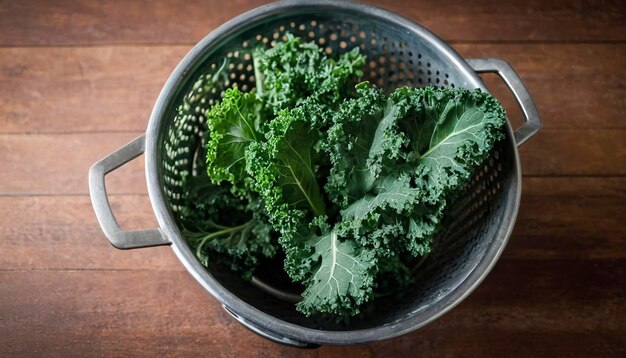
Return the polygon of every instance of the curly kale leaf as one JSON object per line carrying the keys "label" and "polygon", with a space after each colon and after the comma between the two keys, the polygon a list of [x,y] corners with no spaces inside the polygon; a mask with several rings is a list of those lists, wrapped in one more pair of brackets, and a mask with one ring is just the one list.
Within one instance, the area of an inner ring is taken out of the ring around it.
{"label": "curly kale leaf", "polygon": [[[303,301],[298,304],[298,309],[305,314],[320,313],[334,313],[340,315],[353,315],[359,313],[358,306],[370,299],[376,267],[376,259],[374,253],[351,240],[344,240],[325,223],[326,205],[317,178],[315,165],[321,154],[316,148],[321,136],[319,125],[329,113],[317,103],[305,103],[289,111],[282,111],[270,125],[265,142],[250,145],[247,155],[248,172],[255,180],[255,188],[265,200],[270,216],[281,232],[280,242],[286,254],[285,269],[293,280],[303,282],[307,287],[303,295]],[[310,226],[304,222],[314,222]]]}
{"label": "curly kale leaf", "polygon": [[325,147],[328,152],[333,165],[325,189],[331,200],[342,207],[361,197],[372,189],[375,180],[383,174],[384,164],[388,165],[398,158],[405,138],[396,130],[396,123],[403,115],[406,109],[403,103],[395,103],[386,97],[381,90],[370,88],[364,88],[367,84],[357,86],[359,98],[344,102],[337,113],[333,116],[332,125],[328,131],[328,142]]}
{"label": "curly kale leaf", "polygon": [[[372,89],[359,89],[359,97],[347,101],[333,118],[333,125],[329,131],[330,145],[326,147],[332,160],[331,178],[325,188],[329,196],[343,206],[339,228],[342,235],[350,235],[363,246],[374,248],[384,257],[403,252],[417,256],[429,253],[433,238],[438,233],[445,209],[459,189],[467,183],[475,167],[482,162],[495,142],[503,136],[500,129],[504,121],[504,110],[490,95],[477,91],[446,89],[416,89],[402,88],[393,92],[385,103],[387,97]],[[383,153],[380,160],[374,160],[376,153]]]}
{"label": "curly kale leaf", "polygon": [[245,151],[250,143],[261,138],[262,134],[261,128],[263,121],[261,113],[263,103],[252,93],[243,93],[236,88],[231,88],[226,91],[221,102],[217,103],[208,111],[207,115],[210,138],[207,144],[207,173],[212,182],[218,184],[225,181],[235,184],[234,188],[242,191],[245,179]]}
{"label": "curly kale leaf", "polygon": [[270,123],[265,141],[252,143],[246,153],[247,173],[254,181],[254,188],[264,200],[271,221],[279,230],[281,234],[280,242],[286,254],[285,269],[293,280],[302,280],[309,270],[308,249],[304,244],[305,239],[299,236],[306,236],[307,227],[303,222],[314,217],[326,214],[326,205],[318,183],[316,174],[320,153],[317,148],[321,135],[318,125],[328,114],[324,106],[314,103],[307,103],[296,108],[280,112],[277,118]]}
{"label": "curly kale leaf", "polygon": [[501,128],[505,121],[505,112],[499,102],[489,94],[479,90],[471,91],[460,89],[437,89],[429,87],[422,89],[403,88],[394,92],[390,98],[405,98],[412,102],[413,109],[410,115],[401,123],[411,145],[405,157],[410,164],[415,166],[415,177],[419,186],[425,190],[425,198],[432,203],[438,202],[448,194],[452,194],[469,182],[473,170],[486,159],[495,142],[503,138]]}
{"label": "curly kale leaf", "polygon": [[308,98],[328,105],[332,105],[349,94],[356,78],[362,76],[361,68],[365,62],[365,57],[360,54],[358,47],[341,55],[337,61],[327,57],[322,50],[313,42],[305,42],[291,34],[287,34],[287,40],[279,43],[267,51],[261,48],[257,49],[253,55],[254,62],[257,94],[275,114],[284,109],[293,108],[303,100]]}
{"label": "curly kale leaf", "polygon": [[400,173],[381,179],[375,183],[370,192],[341,211],[342,220],[338,225],[342,233],[353,235],[354,239],[363,246],[375,248],[382,256],[391,256],[403,252],[409,252],[414,256],[423,255],[429,251],[431,241],[439,229],[438,224],[443,214],[443,202],[438,206],[422,202],[421,198],[423,191],[413,185],[408,173]]}
{"label": "curly kale leaf", "polygon": [[228,187],[215,185],[209,182],[206,178],[189,177],[185,185],[190,188],[185,209],[181,214],[182,233],[202,264],[208,267],[210,262],[220,263],[228,266],[234,271],[240,272],[248,279],[263,257],[271,258],[275,253],[278,245],[274,237],[274,232],[260,200],[249,202],[233,196]]}
{"label": "curly kale leaf", "polygon": [[325,205],[322,193],[317,182],[316,169],[319,153],[316,148],[321,136],[319,129],[314,125],[316,118],[322,118],[327,115],[323,106],[312,103],[311,104],[280,112],[277,118],[270,123],[268,132],[265,141],[252,143],[246,153],[247,172],[254,180],[256,191],[265,199],[267,207],[271,215],[278,218],[290,210],[299,210],[308,211],[317,216],[325,214]]}
{"label": "curly kale leaf", "polygon": [[414,282],[414,278],[410,270],[400,257],[398,254],[390,257],[379,257],[377,261],[379,270],[375,279],[374,295],[377,299],[382,298],[387,298],[390,296],[395,296],[406,291]]}
{"label": "curly kale leaf", "polygon": [[371,299],[374,282],[374,276],[377,271],[376,256],[374,252],[358,245],[354,241],[341,239],[336,230],[332,230],[320,220],[317,220],[322,233],[318,235],[314,233],[308,237],[306,244],[311,250],[310,259],[313,263],[309,277],[304,280],[306,288],[302,295],[304,299],[296,305],[298,310],[308,315],[315,313],[330,313],[341,316],[354,316],[360,312],[359,307]]}

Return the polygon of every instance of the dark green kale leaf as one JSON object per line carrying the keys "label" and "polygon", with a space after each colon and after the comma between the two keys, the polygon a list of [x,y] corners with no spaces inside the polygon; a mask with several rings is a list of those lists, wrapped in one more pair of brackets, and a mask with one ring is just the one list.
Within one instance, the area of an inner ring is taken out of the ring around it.
{"label": "dark green kale leaf", "polygon": [[280,242],[286,254],[285,269],[293,280],[303,282],[307,287],[303,295],[303,301],[298,304],[298,309],[307,315],[316,312],[343,315],[353,315],[358,313],[358,306],[370,298],[376,266],[374,253],[350,240],[343,240],[325,221],[327,209],[315,171],[315,164],[324,153],[319,151],[317,144],[321,138],[319,127],[329,113],[325,106],[312,102],[307,102],[292,109],[280,112],[277,118],[270,123],[266,142],[250,144],[246,159],[249,174],[254,178],[255,188],[265,200],[272,222],[281,230]]}
{"label": "dark green kale leaf", "polygon": [[374,297],[377,299],[389,299],[389,297],[400,297],[414,282],[414,278],[409,268],[398,254],[393,256],[385,257],[379,257],[377,261],[378,269],[379,270],[375,278]]}
{"label": "dark green kale leaf", "polygon": [[276,115],[281,110],[294,107],[306,98],[327,105],[333,105],[350,94],[357,77],[362,76],[361,68],[365,62],[365,57],[360,54],[358,47],[341,55],[337,61],[326,56],[323,51],[313,42],[305,42],[291,34],[287,34],[287,41],[279,42],[273,47],[267,50],[261,48],[257,49],[253,55],[254,62],[257,94]]}
{"label": "dark green kale leaf", "polygon": [[372,189],[376,178],[384,174],[384,167],[393,163],[399,156],[401,147],[406,139],[396,130],[397,120],[403,116],[405,109],[402,103],[395,103],[386,97],[381,90],[367,87],[367,82],[358,86],[358,98],[344,102],[337,113],[332,117],[332,125],[328,131],[328,141],[325,146],[333,165],[325,189],[330,199],[335,203],[341,206],[345,206],[349,203],[360,198]]}
{"label": "dark green kale leaf", "polygon": [[281,234],[280,242],[287,256],[285,266],[288,273],[293,280],[302,280],[308,271],[309,267],[305,259],[308,254],[304,239],[295,239],[308,229],[304,221],[316,216],[326,215],[326,206],[316,177],[316,164],[319,160],[320,153],[317,144],[321,137],[319,125],[328,114],[324,106],[314,103],[308,103],[294,109],[281,111],[277,118],[270,123],[266,141],[252,143],[246,153],[247,173],[254,181],[254,189],[263,198],[271,220]]}
{"label": "dark green kale leaf", "polygon": [[308,103],[294,109],[281,111],[277,117],[269,125],[269,129],[266,135],[266,140],[252,143],[246,153],[247,172],[254,179],[255,189],[265,200],[270,214],[277,218],[289,210],[299,210],[310,211],[313,216],[325,215],[325,204],[316,176],[316,164],[320,155],[317,144],[322,136],[317,123],[323,122],[325,117],[329,115],[325,107],[316,103]]}
{"label": "dark green kale leaf", "polygon": [[198,177],[189,177],[189,181],[184,184],[189,190],[186,204],[181,214],[182,233],[202,264],[208,267],[210,262],[228,265],[234,271],[241,272],[245,278],[250,279],[253,271],[264,257],[269,258],[275,254],[278,246],[274,232],[260,200],[248,201],[234,196],[227,185],[216,185],[209,182],[208,178]]}

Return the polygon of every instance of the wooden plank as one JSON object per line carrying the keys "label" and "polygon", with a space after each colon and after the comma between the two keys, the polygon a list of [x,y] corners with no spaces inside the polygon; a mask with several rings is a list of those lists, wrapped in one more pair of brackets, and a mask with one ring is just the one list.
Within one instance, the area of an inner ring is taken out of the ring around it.
{"label": "wooden plank", "polygon": [[[168,246],[139,250],[118,250],[112,247],[104,235],[96,219],[89,195],[70,196],[0,197],[0,250],[11,255],[3,255],[0,259],[0,270],[11,269],[17,270],[92,269],[138,270],[185,270]],[[153,228],[158,226],[147,195],[112,195],[110,201],[116,218],[124,230]]]}
{"label": "wooden plank", "polygon": [[[84,132],[89,131],[145,131],[153,105],[164,83],[175,66],[188,50],[189,46],[164,46],[136,47],[114,46],[79,48],[0,48],[0,133]],[[496,57],[508,60],[519,73],[537,103],[545,128],[626,128],[626,87],[623,80],[626,76],[626,45],[589,44],[530,45],[475,44],[454,46],[466,58]],[[522,122],[520,111],[502,81],[492,76],[485,76],[487,85],[508,110],[510,120],[517,126]],[[64,59],[50,62],[50,58]]]}
{"label": "wooden plank", "polygon": [[562,175],[577,176],[595,176],[599,175],[612,176],[621,176],[626,175],[626,147],[623,142],[626,137],[626,130],[622,129],[617,130],[576,130],[550,129],[544,128],[542,132],[521,148],[522,174],[533,176],[558,176]]}
{"label": "wooden plank", "polygon": [[551,177],[539,178],[527,177],[523,179],[521,205],[513,235],[503,255],[505,257],[544,259],[555,258],[626,258],[626,223],[617,213],[626,212],[626,178],[562,177]]}
{"label": "wooden plank", "polygon": [[[175,66],[188,50],[188,46],[143,47],[40,48],[0,48],[0,131],[13,133],[36,132],[127,131],[145,131],[152,108],[164,83]],[[51,62],[51,58],[60,59]]]}
{"label": "wooden plank", "polygon": [[[60,0],[48,1],[5,1],[0,4],[0,46],[9,46],[144,43],[193,43],[224,22],[267,1],[263,0],[243,0],[226,2],[194,0],[181,4],[174,0],[161,1],[157,4],[146,0],[129,2],[119,1],[96,3],[86,0],[68,2]],[[537,0],[521,2],[512,0],[499,1],[496,7],[490,0],[468,2],[460,0],[448,1],[444,4],[435,0],[414,2],[409,0],[401,1],[374,0],[369,2],[389,9],[416,21],[449,41],[551,41],[626,41],[626,28],[624,2],[617,0],[608,0],[600,2],[585,0],[572,2],[564,0],[546,2]]]}
{"label": "wooden plank", "polygon": [[[92,164],[142,133],[101,133],[26,135],[0,135],[0,195],[43,194],[84,194],[88,192],[87,179],[88,170]],[[612,176],[626,176],[626,148],[623,144],[626,133],[626,129],[604,130],[569,130],[545,129],[521,149],[523,174],[531,176],[595,175]],[[146,193],[143,157],[140,157],[107,176],[107,184],[111,193]]]}
{"label": "wooden plank", "polygon": [[353,347],[324,347],[317,351],[299,351],[271,343],[256,336],[231,319],[188,274],[183,272],[123,271],[53,271],[1,272],[0,310],[5,318],[0,323],[0,353],[6,356],[42,354],[49,356],[119,356],[190,355],[258,356],[270,351],[275,355],[332,356],[358,355],[375,356],[406,352],[421,356],[510,356],[558,356],[567,355],[604,356],[625,354],[624,319],[626,260],[503,260],[480,287],[460,306],[423,329],[392,341]]}
{"label": "wooden plank", "polygon": [[[626,259],[626,223],[613,213],[626,211],[626,178],[524,178],[520,211],[513,235],[503,256],[508,259]],[[75,196],[23,197],[0,197],[0,252],[11,253],[0,257],[0,270],[116,269],[114,270],[185,270],[168,247],[162,247],[139,250],[117,250],[110,246],[96,221],[88,195]],[[125,229],[143,229],[158,226],[146,195],[113,195],[110,202],[121,226]]]}
{"label": "wooden plank", "polygon": [[[88,194],[88,170],[94,163],[143,133],[135,133],[111,133],[28,135],[0,135],[0,194]],[[142,156],[113,172],[107,176],[107,187],[110,193],[146,193],[144,165],[144,157]]]}

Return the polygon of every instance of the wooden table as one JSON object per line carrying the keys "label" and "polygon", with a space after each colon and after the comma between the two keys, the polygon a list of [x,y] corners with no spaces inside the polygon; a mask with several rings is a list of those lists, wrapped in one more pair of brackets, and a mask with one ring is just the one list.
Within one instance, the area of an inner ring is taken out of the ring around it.
{"label": "wooden table", "polygon": [[[274,344],[254,335],[228,316],[182,267],[168,247],[130,251],[115,251],[104,237],[93,214],[87,188],[87,171],[91,164],[143,132],[154,101],[172,68],[197,40],[223,22],[264,2],[249,0],[211,1],[44,1],[0,1],[0,355],[5,356],[281,356],[549,356],[626,356],[626,4],[622,1],[390,1],[375,2],[416,20],[448,41],[465,57],[496,57],[508,60],[522,77],[536,101],[545,124],[541,132],[521,149],[524,179],[521,208],[515,232],[502,258],[484,283],[459,307],[425,328],[396,340],[354,347],[325,347],[307,352]],[[142,161],[136,161],[111,175],[108,181],[113,208],[125,229],[156,226],[146,193]],[[502,99],[516,127],[522,117],[501,81],[486,76],[487,85]]]}

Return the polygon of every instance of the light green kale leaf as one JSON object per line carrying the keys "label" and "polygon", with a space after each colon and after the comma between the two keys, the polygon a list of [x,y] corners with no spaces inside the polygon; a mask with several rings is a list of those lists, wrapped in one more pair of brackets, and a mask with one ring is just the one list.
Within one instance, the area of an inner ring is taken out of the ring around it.
{"label": "light green kale leaf", "polygon": [[207,145],[207,173],[212,182],[218,184],[224,181],[232,183],[235,189],[242,190],[245,179],[245,151],[250,144],[263,136],[261,127],[264,121],[261,114],[262,103],[253,93],[244,93],[235,88],[226,90],[223,100],[215,104],[207,113],[207,117],[210,136]]}
{"label": "light green kale leaf", "polygon": [[443,214],[443,202],[438,206],[422,202],[421,198],[423,191],[412,184],[411,179],[408,173],[398,173],[378,180],[374,185],[371,191],[341,211],[342,220],[338,225],[340,232],[345,235],[351,235],[359,244],[376,249],[381,256],[391,256],[403,252],[408,252],[415,256],[422,255],[428,252],[432,239],[438,230],[438,225]]}
{"label": "light green kale leaf", "polygon": [[394,92],[390,97],[408,99],[412,104],[412,111],[401,124],[409,140],[410,148],[405,157],[409,163],[415,166],[415,179],[418,185],[426,191],[425,199],[436,204],[447,194],[456,192],[461,187],[468,183],[475,168],[486,159],[495,142],[503,138],[502,127],[506,119],[504,110],[498,101],[489,94],[480,90],[470,91],[462,89],[437,89],[429,87],[422,89],[403,88]]}
{"label": "light green kale leaf", "polygon": [[[486,157],[496,141],[502,137],[501,128],[504,122],[504,110],[489,94],[464,90],[426,88],[422,89],[401,88],[392,93],[385,106],[387,110],[381,111],[383,96],[375,101],[375,90],[359,91],[360,97],[347,101],[333,118],[330,137],[332,145],[328,147],[333,165],[331,178],[325,188],[330,197],[344,198],[338,201],[343,207],[338,229],[342,235],[351,235],[355,241],[366,247],[375,248],[380,255],[389,256],[403,252],[418,256],[429,252],[434,237],[439,231],[446,206],[469,180],[472,172]],[[385,148],[382,162],[373,160],[371,153],[377,148]],[[387,114],[393,112],[387,108],[395,108],[393,124],[385,125]],[[386,136],[379,136],[381,145],[377,147],[375,137],[382,126]],[[353,118],[365,118],[378,125],[368,126]],[[350,133],[358,134],[359,140],[350,141]],[[362,176],[354,176],[353,168],[358,168]],[[360,126],[346,127],[352,120]],[[368,179],[377,174],[376,180]]]}
{"label": "light green kale leaf", "polygon": [[374,277],[377,271],[376,256],[374,252],[360,246],[353,241],[340,238],[336,230],[332,230],[322,222],[323,218],[319,217],[316,221],[320,228],[321,234],[312,234],[308,237],[306,245],[311,248],[310,260],[312,261],[311,274],[304,281],[306,288],[302,294],[303,300],[297,304],[298,310],[308,315],[316,313],[330,313],[341,316],[354,316],[360,312],[359,307],[372,298],[372,292],[374,284]]}
{"label": "light green kale leaf", "polygon": [[262,258],[268,258],[273,256],[278,248],[278,244],[261,200],[247,201],[234,196],[226,185],[216,185],[203,178],[189,177],[189,182],[184,183],[190,190],[190,195],[181,216],[182,233],[199,260],[204,266],[208,266],[211,262],[228,265],[233,271],[241,272],[248,280]]}

